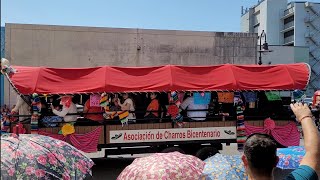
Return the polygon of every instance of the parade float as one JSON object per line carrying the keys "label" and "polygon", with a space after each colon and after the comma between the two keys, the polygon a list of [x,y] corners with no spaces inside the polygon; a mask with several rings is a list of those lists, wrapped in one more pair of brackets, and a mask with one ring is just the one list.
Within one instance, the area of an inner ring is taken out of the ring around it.
{"label": "parade float", "polygon": [[[60,68],[13,66],[7,65],[1,69],[11,85],[19,95],[32,97],[36,95],[46,99],[54,95],[64,96],[71,95],[80,97],[87,96],[95,96],[93,104],[97,104],[103,107],[102,115],[109,111],[106,95],[115,96],[122,93],[132,93],[137,96],[143,96],[149,92],[156,92],[160,94],[167,94],[166,115],[156,122],[137,117],[133,123],[129,123],[125,117],[128,112],[116,112],[123,116],[117,120],[107,119],[101,119],[100,124],[92,123],[68,125],[62,122],[58,127],[40,127],[39,122],[39,108],[36,108],[36,98],[32,99],[33,113],[30,123],[22,123],[27,133],[36,133],[49,136],[67,141],[84,152],[92,152],[105,150],[105,156],[111,155],[177,151],[198,156],[203,159],[216,153],[222,149],[222,144],[237,143],[240,151],[248,134],[259,132],[267,133],[273,136],[281,146],[299,145],[300,135],[296,124],[287,107],[291,101],[279,96],[279,92],[284,91],[289,92],[297,89],[304,90],[308,84],[310,76],[310,67],[303,63],[294,64],[261,66],[255,65],[235,65],[227,64],[211,66],[183,66],[169,65],[153,67],[119,67],[105,66],[90,68]],[[198,94],[200,98],[206,94],[211,96],[208,101],[207,118],[203,121],[189,121],[182,113],[179,107],[182,102],[180,95],[190,93]],[[78,116],[84,116],[80,111]],[[16,127],[14,122],[11,127]]]}

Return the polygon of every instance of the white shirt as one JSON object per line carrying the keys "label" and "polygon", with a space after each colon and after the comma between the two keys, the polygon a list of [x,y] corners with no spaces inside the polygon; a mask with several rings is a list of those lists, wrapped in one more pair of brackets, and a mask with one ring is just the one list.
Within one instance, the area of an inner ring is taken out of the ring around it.
{"label": "white shirt", "polygon": [[[180,106],[181,109],[186,110],[203,110],[208,109],[208,105],[198,104],[194,104],[194,98],[192,97],[188,97]],[[202,121],[206,119],[207,111],[188,111],[187,114],[187,116],[193,120],[200,121]]]}
{"label": "white shirt", "polygon": [[[20,95],[18,95],[17,98],[17,102],[15,107],[12,111],[20,113],[18,114],[20,115],[28,115],[32,114],[30,112],[30,106],[22,99]],[[30,117],[19,117],[19,121],[22,121]]]}
{"label": "white shirt", "polygon": [[[129,111],[130,111],[134,112],[135,111],[134,104],[132,100],[133,99],[127,98],[122,105],[122,106],[129,105],[130,107],[129,106]],[[129,121],[131,119],[136,119],[135,114],[130,112],[128,117]]]}
{"label": "white shirt", "polygon": [[63,105],[62,111],[58,111],[54,109],[51,111],[56,115],[62,117],[63,117],[65,122],[72,122],[77,120],[78,115],[66,115],[69,113],[77,113],[77,106],[73,103],[72,102],[69,108],[68,108],[64,106]]}

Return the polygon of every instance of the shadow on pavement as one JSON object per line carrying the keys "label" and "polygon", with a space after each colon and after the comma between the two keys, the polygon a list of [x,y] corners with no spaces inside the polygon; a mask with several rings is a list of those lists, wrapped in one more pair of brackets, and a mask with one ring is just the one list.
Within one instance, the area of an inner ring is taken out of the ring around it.
{"label": "shadow on pavement", "polygon": [[93,159],[93,160],[95,164],[92,169],[92,173],[93,177],[91,178],[85,178],[88,180],[103,180],[101,179],[108,180],[115,180],[125,167],[129,165],[133,162],[134,158],[101,158],[97,159]]}

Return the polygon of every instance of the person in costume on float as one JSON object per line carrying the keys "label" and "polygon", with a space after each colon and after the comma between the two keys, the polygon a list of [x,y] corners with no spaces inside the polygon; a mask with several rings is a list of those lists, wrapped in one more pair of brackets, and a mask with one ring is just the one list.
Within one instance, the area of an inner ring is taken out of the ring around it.
{"label": "person in costume on float", "polygon": [[122,111],[130,111],[128,117],[127,117],[130,123],[131,122],[135,122],[136,117],[134,111],[135,111],[135,107],[134,102],[131,97],[128,93],[124,93],[123,96],[124,101],[122,104],[118,98],[119,107],[120,106]]}
{"label": "person in costume on float", "polygon": [[46,127],[55,127],[59,124],[58,123],[63,121],[66,122],[76,122],[78,115],[66,115],[69,114],[77,113],[77,109],[76,105],[72,102],[72,96],[63,96],[62,98],[61,96],[60,104],[62,105],[62,109],[61,111],[55,107],[51,104],[51,108],[54,115],[55,114],[57,116],[46,117],[42,119],[42,121]]}
{"label": "person in costume on float", "polygon": [[160,108],[159,102],[157,98],[157,94],[153,92],[151,94],[150,92],[150,97],[151,101],[148,106],[147,109],[147,111],[144,117],[147,118],[149,118],[152,119],[150,120],[155,122],[156,120],[154,119],[159,118],[159,106]]}
{"label": "person in costume on float", "polygon": [[[103,116],[101,112],[103,112],[103,108],[99,106],[94,107],[93,105],[93,108],[90,104],[90,97],[86,102],[84,106],[83,114],[84,112],[84,115],[85,113],[84,118],[94,121],[101,122],[99,123],[103,122]],[[87,113],[101,113],[99,114],[85,114]]]}
{"label": "person in costume on float", "polygon": [[78,115],[66,115],[68,114],[72,114],[77,113],[77,109],[76,105],[72,102],[72,96],[62,96],[61,99],[60,104],[63,106],[61,111],[54,109],[52,105],[51,109],[52,107],[53,109],[52,112],[56,115],[62,117],[63,117],[64,122],[76,122]]}
{"label": "person in costume on float", "polygon": [[110,100],[111,98],[109,94],[103,93],[100,102],[100,106],[104,108],[105,113],[103,115],[104,118],[109,120],[111,119],[115,120],[119,120],[119,118],[118,113],[121,112],[121,108],[119,104],[119,100],[117,96],[113,97],[111,101]]}
{"label": "person in costume on float", "polygon": [[121,106],[119,104],[119,99],[114,97],[113,99],[112,97],[112,101],[110,105],[110,111],[121,111]]}
{"label": "person in costume on float", "polygon": [[[183,110],[187,110],[187,113],[187,115],[190,121],[202,121],[206,120],[207,113],[208,112],[203,110],[209,109],[208,108],[209,104],[196,104],[195,101],[194,94],[191,95],[191,96],[184,100],[180,106],[181,109]],[[190,111],[188,111],[188,110],[192,110]],[[198,110],[200,111],[195,111]]]}

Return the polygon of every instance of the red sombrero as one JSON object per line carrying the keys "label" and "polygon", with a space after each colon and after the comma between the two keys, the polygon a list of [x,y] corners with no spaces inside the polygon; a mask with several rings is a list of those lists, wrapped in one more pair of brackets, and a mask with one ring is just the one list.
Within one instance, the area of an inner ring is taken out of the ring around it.
{"label": "red sombrero", "polygon": [[316,97],[319,96],[320,96],[320,90],[319,90],[314,93],[313,102],[312,106],[313,105],[314,108],[316,105]]}

